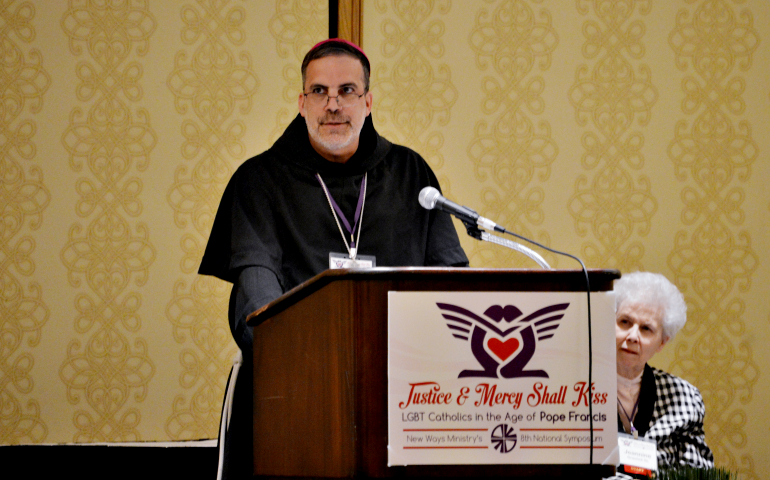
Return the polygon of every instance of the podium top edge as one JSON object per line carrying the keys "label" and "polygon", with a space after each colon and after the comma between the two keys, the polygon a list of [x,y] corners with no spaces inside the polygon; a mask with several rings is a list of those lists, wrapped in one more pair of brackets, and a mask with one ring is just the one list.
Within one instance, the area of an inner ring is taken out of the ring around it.
{"label": "podium top edge", "polygon": [[[438,280],[472,284],[480,281],[505,283],[512,280],[521,283],[524,278],[528,281],[552,282],[558,279],[584,283],[585,276],[582,269],[500,269],[457,267],[376,267],[363,269],[330,269],[322,272],[292,289],[249,315],[246,322],[250,326],[255,326],[270,317],[287,308],[292,304],[333,282],[348,280],[381,281],[419,281]],[[606,287],[621,277],[621,271],[614,269],[587,269],[591,291],[607,291]]]}

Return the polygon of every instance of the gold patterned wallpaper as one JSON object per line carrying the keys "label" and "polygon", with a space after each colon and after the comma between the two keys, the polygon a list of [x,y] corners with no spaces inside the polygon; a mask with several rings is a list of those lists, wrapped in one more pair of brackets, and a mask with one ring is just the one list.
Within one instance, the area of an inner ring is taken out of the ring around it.
{"label": "gold patterned wallpaper", "polygon": [[32,373],[35,362],[33,352],[40,344],[44,328],[51,315],[50,308],[43,297],[41,285],[34,276],[35,266],[33,256],[36,250],[35,236],[42,231],[44,214],[51,201],[51,194],[45,183],[35,141],[37,126],[36,118],[42,114],[51,80],[50,74],[43,65],[43,55],[35,46],[34,8],[28,4],[14,8],[5,7],[0,15],[2,34],[2,109],[0,113],[0,173],[1,185],[0,276],[2,299],[0,307],[0,440],[4,443],[41,442],[47,437],[49,429],[41,417],[41,404],[34,394],[35,384]]}
{"label": "gold patterned wallpaper", "polygon": [[[185,440],[216,437],[224,385],[235,350],[226,322],[228,285],[195,274],[225,182],[243,160],[265,149],[295,116],[302,55],[328,32],[327,0],[152,0],[94,1],[1,0],[0,221],[0,444]],[[435,0],[364,0],[363,45],[371,59],[375,126],[389,138],[419,150],[435,169],[447,195],[520,234],[581,257],[589,266],[662,271],[683,290],[689,304],[688,326],[652,362],[699,385],[707,404],[706,436],[719,464],[740,471],[747,480],[770,477],[770,416],[762,406],[770,404],[770,350],[770,298],[766,293],[770,277],[770,191],[763,185],[770,177],[770,3],[763,0]],[[471,239],[458,227],[473,267],[534,267],[522,255]],[[546,252],[545,258],[556,267],[577,268],[573,261]]]}
{"label": "gold patterned wallpaper", "polygon": [[1,0],[0,7],[2,106],[0,128],[0,282],[0,444],[160,441],[216,438],[225,384],[236,351],[226,320],[229,285],[196,274],[221,193],[238,164],[269,146],[295,115],[302,55],[328,33],[327,0],[226,1],[214,0],[91,0],[47,1]]}
{"label": "gold patterned wallpaper", "polygon": [[[687,298],[689,324],[652,362],[691,381],[701,389],[707,406],[706,435],[718,464],[740,472],[745,479],[770,478],[770,416],[765,407],[770,399],[770,366],[769,335],[770,231],[767,181],[770,177],[770,2],[763,0],[466,0],[365,0],[364,5],[364,47],[373,61],[374,124],[395,140],[418,149],[439,172],[446,195],[518,233],[583,259],[589,267],[611,267],[626,272],[643,269],[661,272],[678,285]],[[474,267],[536,266],[522,255],[468,238],[458,223],[464,245]],[[551,266],[578,268],[575,261],[546,253]]]}

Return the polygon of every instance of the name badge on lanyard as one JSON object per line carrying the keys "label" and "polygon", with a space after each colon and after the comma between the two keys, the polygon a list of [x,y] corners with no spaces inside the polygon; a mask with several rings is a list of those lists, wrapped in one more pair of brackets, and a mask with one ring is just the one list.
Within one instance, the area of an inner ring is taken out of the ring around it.
{"label": "name badge on lanyard", "polygon": [[618,433],[618,440],[619,462],[621,466],[621,470],[627,473],[643,475],[649,478],[652,471],[657,471],[658,467],[657,462],[657,448],[655,440],[640,437],[636,439],[634,436],[623,433]]}
{"label": "name badge on lanyard", "polygon": [[357,255],[355,259],[350,258],[348,254],[331,252],[329,255],[329,268],[332,269],[366,268],[371,268],[376,266],[376,260],[375,256],[363,255]]}

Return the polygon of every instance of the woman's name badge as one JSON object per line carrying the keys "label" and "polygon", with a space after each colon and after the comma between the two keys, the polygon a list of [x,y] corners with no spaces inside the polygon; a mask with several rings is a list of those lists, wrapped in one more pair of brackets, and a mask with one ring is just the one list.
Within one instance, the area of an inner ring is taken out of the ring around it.
{"label": "woman's name badge", "polygon": [[329,257],[329,269],[371,268],[376,266],[376,257],[367,255],[357,255],[355,259],[350,258],[348,254],[330,252]]}
{"label": "woman's name badge", "polygon": [[623,433],[618,433],[619,463],[624,466],[629,473],[641,473],[653,471],[657,471],[657,446],[654,440],[641,437],[639,438]]}

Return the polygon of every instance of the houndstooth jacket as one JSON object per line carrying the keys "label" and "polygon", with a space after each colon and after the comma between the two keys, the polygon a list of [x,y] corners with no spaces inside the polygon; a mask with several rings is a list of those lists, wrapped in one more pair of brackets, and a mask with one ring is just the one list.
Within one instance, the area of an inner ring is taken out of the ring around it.
{"label": "houndstooth jacket", "polygon": [[[681,465],[706,468],[713,467],[713,455],[706,443],[703,425],[705,407],[699,390],[687,381],[656,368],[645,365],[641,387],[638,410],[634,420],[634,426],[639,430],[639,435],[657,441],[657,460],[659,469]],[[618,417],[619,432],[623,431],[622,423]],[[619,473],[616,478],[621,479],[629,477]]]}
{"label": "houndstooth jacket", "polygon": [[[699,390],[687,381],[658,369],[645,365],[640,396],[640,407],[634,423],[644,437],[656,440],[658,445],[658,460],[659,468],[667,466],[686,465],[697,467],[713,467],[713,455],[706,443],[703,422],[705,414],[705,406]],[[653,411],[642,416],[642,401],[655,406]],[[656,386],[646,392],[645,383]]]}

